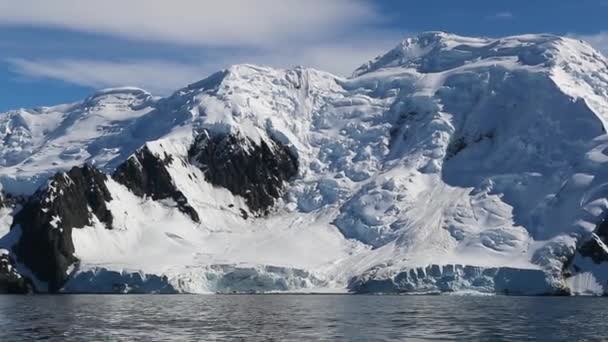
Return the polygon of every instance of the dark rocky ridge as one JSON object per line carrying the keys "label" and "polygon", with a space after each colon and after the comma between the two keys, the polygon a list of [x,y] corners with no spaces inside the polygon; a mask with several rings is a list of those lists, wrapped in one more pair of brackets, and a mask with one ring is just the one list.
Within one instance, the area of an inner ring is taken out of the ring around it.
{"label": "dark rocky ridge", "polygon": [[[30,278],[24,276],[19,273],[14,259],[9,250],[7,249],[0,248],[0,294],[30,294],[34,292],[34,285]],[[5,194],[0,190],[0,208],[7,208],[14,209],[18,203],[23,203],[20,197],[14,197],[9,194]],[[10,234],[0,238],[0,246],[11,248],[13,244],[11,240]]]}
{"label": "dark rocky ridge", "polygon": [[33,272],[40,281],[48,282],[49,292],[57,292],[68,278],[67,269],[78,260],[74,255],[74,247],[72,239],[72,228],[80,228],[92,224],[93,216],[105,224],[108,229],[112,228],[113,218],[105,203],[113,199],[105,183],[107,179],[106,175],[91,166],[86,165],[82,167],[75,167],[66,173],[58,173],[51,179],[46,187],[40,189],[25,203],[23,208],[15,217],[13,228],[18,225],[21,229],[22,235],[14,249],[18,259]]}
{"label": "dark rocky ridge", "polygon": [[124,185],[128,188],[135,194],[141,197],[148,196],[155,200],[170,198],[177,203],[179,210],[190,216],[193,221],[200,222],[199,214],[188,203],[186,198],[182,192],[177,190],[169,173],[166,167],[171,164],[175,159],[171,156],[166,154],[162,159],[156,156],[145,146],[118,167],[112,177],[119,183]]}
{"label": "dark rocky ridge", "polygon": [[[580,243],[577,248],[573,249],[568,257],[565,261],[562,268],[562,276],[567,279],[581,273],[589,270],[588,261],[587,259],[591,259],[594,264],[598,265],[597,267],[605,268],[608,261],[608,254],[606,244],[608,241],[608,221],[605,217],[596,227],[593,233],[583,236]],[[582,288],[582,293],[592,294],[597,295],[598,293],[594,290],[589,291]],[[603,286],[602,295],[604,296],[608,295],[608,291]],[[592,274],[596,272],[591,269]]]}
{"label": "dark rocky ridge", "polygon": [[32,281],[28,278],[21,276],[16,270],[14,261],[8,253],[4,253],[4,251],[0,249],[0,294],[30,294],[34,292],[34,287]]}
{"label": "dark rocky ridge", "polygon": [[475,137],[461,136],[457,138],[453,138],[450,142],[447,148],[446,153],[445,159],[446,161],[454,157],[470,145],[478,143],[486,139],[492,141],[494,138],[495,133],[491,131],[487,133],[479,134]]}
{"label": "dark rocky ridge", "polygon": [[581,245],[578,250],[580,254],[584,257],[588,257],[592,259],[596,264],[600,264],[608,261],[608,254],[601,244],[605,244],[608,243],[608,220],[604,219],[601,223],[599,223],[594,233],[591,238]]}
{"label": "dark rocky ridge", "polygon": [[[106,225],[106,229],[112,229],[113,217],[105,204],[113,199],[106,185],[107,176],[92,166],[73,167],[69,172],[57,174],[49,180],[48,185],[40,189],[32,196],[21,201],[23,208],[16,214],[13,225],[21,229],[21,237],[13,249],[19,262],[30,270],[37,279],[48,284],[48,292],[57,292],[64,286],[69,277],[69,267],[78,263],[72,238],[72,230],[92,225],[94,217]],[[215,185],[225,187],[233,193],[244,197],[251,211],[260,215],[267,214],[269,209],[282,194],[285,182],[297,174],[297,160],[284,145],[274,141],[257,145],[247,139],[232,135],[224,135],[211,138],[204,132],[189,151],[189,158],[202,169],[208,181]],[[176,188],[168,169],[173,162],[188,163],[167,154],[162,157],[157,156],[145,146],[117,168],[112,178],[138,196],[149,196],[154,200],[173,199],[180,210],[188,215],[196,222],[201,222],[198,214],[188,203],[183,193]],[[17,288],[11,285],[11,291],[28,290],[26,278],[15,278]]]}
{"label": "dark rocky ridge", "polygon": [[189,152],[190,159],[202,170],[207,180],[212,184],[226,188],[236,195],[242,196],[252,212],[261,215],[267,215],[269,209],[282,194],[286,181],[297,175],[298,165],[297,157],[293,156],[288,147],[274,140],[268,143],[262,140],[259,145],[248,139],[239,135],[229,134],[210,135],[208,131],[203,131],[196,139]]}

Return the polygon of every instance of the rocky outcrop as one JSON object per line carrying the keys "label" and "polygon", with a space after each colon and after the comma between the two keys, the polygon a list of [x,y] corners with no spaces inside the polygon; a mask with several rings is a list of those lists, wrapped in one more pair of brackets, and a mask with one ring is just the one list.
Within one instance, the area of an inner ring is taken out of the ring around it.
{"label": "rocky outcrop", "polygon": [[74,255],[74,247],[72,239],[72,229],[92,225],[94,217],[101,222],[105,224],[106,228],[111,229],[113,218],[105,203],[113,199],[105,183],[108,178],[103,173],[91,166],[86,165],[82,167],[75,167],[66,173],[58,173],[50,180],[47,186],[40,189],[25,203],[23,208],[15,217],[13,227],[19,226],[23,234],[15,247],[17,259],[30,269],[39,280],[48,283],[48,291],[53,292],[59,290],[68,277],[68,268],[78,260]]}
{"label": "rocky outcrop", "polygon": [[155,200],[167,199],[168,198],[172,199],[176,202],[179,209],[190,217],[194,222],[200,222],[199,214],[188,203],[186,198],[183,193],[176,188],[170,175],[167,168],[173,161],[173,157],[167,154],[161,158],[152,153],[146,145],[133,155],[125,162],[119,166],[113,175],[113,179],[129,188],[133,193],[141,197],[148,196]]}
{"label": "rocky outcrop", "polygon": [[608,245],[608,221],[604,218],[590,234],[586,234],[580,237],[579,242],[576,247],[573,246],[569,251],[570,253],[564,261],[561,272],[562,277],[573,295],[588,295],[599,296],[608,294]]}
{"label": "rocky outcrop", "polygon": [[603,220],[597,227],[590,239],[581,245],[578,250],[581,256],[591,258],[595,264],[600,264],[608,261],[608,248],[606,244],[608,241],[608,220]]}
{"label": "rocky outcrop", "polygon": [[291,152],[288,147],[274,140],[266,141],[262,140],[258,143],[237,134],[220,134],[212,135],[207,131],[203,131],[197,138],[189,152],[190,159],[202,170],[207,180],[214,185],[225,187],[234,194],[243,197],[252,212],[262,215],[267,214],[269,209],[282,194],[285,186],[285,182],[297,175],[298,165],[297,159]]}
{"label": "rocky outcrop", "polygon": [[447,147],[445,159],[446,161],[454,157],[469,146],[478,143],[485,140],[492,141],[494,137],[495,132],[491,131],[486,133],[477,135],[473,137],[467,136],[466,135],[453,138]]}
{"label": "rocky outcrop", "polygon": [[0,249],[0,294],[30,294],[34,292],[34,288],[31,280],[20,275],[15,268],[15,262],[11,257],[8,250]]}

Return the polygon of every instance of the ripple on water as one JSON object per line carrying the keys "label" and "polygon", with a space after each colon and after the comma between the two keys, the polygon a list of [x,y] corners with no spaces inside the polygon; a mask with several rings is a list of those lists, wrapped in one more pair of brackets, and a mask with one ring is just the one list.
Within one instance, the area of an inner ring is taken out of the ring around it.
{"label": "ripple on water", "polygon": [[608,336],[608,329],[605,323],[607,298],[527,297],[379,296],[311,295],[164,296],[158,295],[99,296],[95,295],[66,295],[62,296],[0,296],[0,341],[21,341],[27,339],[44,339],[54,341],[185,341],[212,340],[283,341],[322,340],[366,341],[425,340],[473,340],[477,341],[538,340],[544,341],[601,340]]}

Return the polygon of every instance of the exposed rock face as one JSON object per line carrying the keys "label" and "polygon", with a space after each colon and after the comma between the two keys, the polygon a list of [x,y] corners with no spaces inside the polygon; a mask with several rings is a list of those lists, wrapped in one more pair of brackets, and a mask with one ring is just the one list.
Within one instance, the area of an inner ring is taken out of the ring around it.
{"label": "exposed rock face", "polygon": [[86,165],[82,167],[74,167],[69,172],[56,174],[49,182],[47,186],[37,191],[25,204],[23,208],[15,217],[14,226],[19,225],[23,234],[15,247],[15,251],[19,260],[27,266],[41,281],[48,282],[49,292],[57,292],[68,278],[67,269],[78,260],[74,255],[74,247],[72,239],[72,229],[91,225],[94,216],[100,221],[105,224],[108,229],[112,228],[112,216],[105,203],[113,199],[105,183],[107,178],[103,173],[91,166]]}
{"label": "exposed rock face", "polygon": [[119,166],[112,177],[118,182],[124,185],[128,188],[135,194],[142,197],[148,196],[155,200],[171,198],[176,202],[180,210],[190,216],[193,221],[200,222],[199,215],[188,203],[186,198],[182,192],[177,190],[166,167],[173,162],[173,158],[166,154],[162,159],[153,154],[146,145],[124,163]]}
{"label": "exposed rock face", "polygon": [[450,143],[447,148],[446,155],[445,159],[448,160],[454,157],[463,150],[469,146],[480,142],[486,139],[492,141],[494,138],[494,132],[487,132],[489,133],[480,134],[476,136],[472,137],[468,136],[461,136],[457,138],[452,139]]}
{"label": "exposed rock face", "polygon": [[606,244],[608,241],[608,221],[605,217],[596,227],[594,231],[588,235],[583,235],[577,246],[573,246],[568,257],[563,264],[561,275],[573,294],[578,295],[592,295],[597,296],[601,295],[606,296],[608,293],[608,275],[607,271],[608,261],[608,247]]}
{"label": "exposed rock face", "polygon": [[0,294],[6,293],[7,294],[29,294],[34,292],[34,288],[30,279],[21,276],[16,270],[14,261],[10,256],[8,251],[0,248]]}
{"label": "exposed rock face", "polygon": [[578,250],[581,256],[591,258],[596,264],[600,264],[608,261],[608,248],[606,244],[608,241],[608,220],[604,219],[597,227],[593,234],[592,233],[591,238],[581,245]]}
{"label": "exposed rock face", "polygon": [[204,173],[207,180],[214,185],[225,187],[234,194],[242,196],[252,212],[262,215],[267,214],[269,209],[282,194],[286,181],[297,175],[298,165],[297,158],[291,153],[287,147],[274,140],[267,142],[263,140],[258,144],[246,138],[232,134],[215,135],[211,136],[207,131],[203,131],[197,138],[189,152],[191,160],[199,166]]}
{"label": "exposed rock face", "polygon": [[[15,225],[24,225],[25,236],[20,248],[32,254],[27,264],[39,273],[31,273],[21,261],[16,264],[22,275],[44,273],[58,288],[75,252],[80,261],[67,269],[82,285],[97,268],[105,267],[111,275],[99,276],[107,291],[155,291],[165,283],[163,278],[146,288],[143,271],[165,272],[179,291],[207,291],[214,282],[221,289],[248,291],[341,288],[351,278],[359,279],[350,287],[357,292],[468,290],[516,294],[555,293],[564,282],[575,293],[604,293],[608,282],[608,234],[594,231],[608,205],[608,122],[608,60],[586,43],[550,35],[526,35],[495,39],[456,36],[438,31],[410,38],[346,78],[300,67],[290,70],[244,65],[233,66],[160,99],[135,89],[108,89],[78,103],[29,110],[19,109],[0,116],[0,182],[7,192],[29,196],[54,173],[93,158],[104,171],[120,167],[113,179],[106,182],[114,198],[110,203],[115,231],[72,230],[72,242],[66,228],[85,223],[88,211],[98,229],[103,207],[63,199],[71,213],[45,213],[66,190],[32,199]],[[260,271],[264,266],[295,264],[327,281],[327,287],[289,271]],[[221,268],[206,278],[200,271],[221,262],[255,270]],[[16,227],[1,246],[15,246],[22,229]],[[0,222],[7,228],[16,213],[1,209]],[[124,276],[121,265],[128,265],[134,276]],[[241,220],[238,214],[257,218]],[[89,283],[77,291],[95,287]]]}

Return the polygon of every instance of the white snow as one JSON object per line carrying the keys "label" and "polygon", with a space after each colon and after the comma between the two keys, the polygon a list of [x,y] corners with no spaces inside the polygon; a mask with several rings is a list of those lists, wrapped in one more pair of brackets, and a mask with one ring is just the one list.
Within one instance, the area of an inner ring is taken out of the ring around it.
{"label": "white snow", "polygon": [[0,180],[7,191],[20,194],[29,194],[45,183],[47,178],[56,172],[87,163],[95,164],[100,167],[115,166],[146,141],[146,137],[133,130],[138,119],[153,110],[150,106],[154,101],[150,94],[135,88],[105,89],[79,103],[29,110],[21,109],[0,115],[0,138],[3,142],[3,148],[0,152]]}
{"label": "white snow", "polygon": [[[137,88],[105,90],[80,103],[29,111],[19,109],[0,118],[5,148],[0,154],[0,178],[8,191],[32,192],[25,184],[40,185],[49,173],[88,161],[110,170],[144,143],[157,155],[166,153],[175,157],[168,169],[174,182],[201,216],[202,224],[195,224],[170,202],[138,198],[113,181],[108,182],[114,199],[109,203],[117,230],[105,230],[99,225],[73,231],[76,253],[81,262],[75,274],[112,279],[140,274],[163,275],[178,292],[207,292],[255,289],[280,290],[344,290],[351,278],[376,269],[376,276],[389,278],[404,270],[457,265],[547,272],[548,282],[578,292],[595,291],[594,283],[581,275],[563,284],[560,272],[567,255],[597,227],[608,207],[608,138],[605,131],[608,118],[608,61],[584,42],[550,35],[524,35],[498,39],[461,37],[440,32],[429,32],[405,40],[394,49],[357,69],[352,78],[341,78],[317,70],[301,68],[286,70],[239,64],[182,89],[166,99],[155,99]],[[195,136],[205,128],[211,134],[230,132],[247,137],[254,143],[273,138],[289,146],[298,157],[300,171],[268,218],[242,220],[240,210],[248,210],[243,199],[204,181],[203,173],[187,161],[187,151]]]}
{"label": "white snow", "polygon": [[[108,205],[114,217],[114,230],[104,229],[101,223],[91,227],[73,230],[73,238],[76,249],[76,255],[81,261],[78,272],[100,267],[108,269],[168,275],[172,285],[181,290],[192,292],[207,292],[214,287],[214,292],[222,289],[207,282],[192,284],[191,277],[205,278],[206,274],[218,266],[247,268],[265,265],[287,269],[311,269],[310,279],[319,278],[326,282],[331,281],[325,269],[332,267],[334,262],[347,257],[359,244],[344,239],[337,231],[326,222],[319,222],[314,214],[301,216],[289,215],[278,215],[269,219],[245,220],[222,204],[220,199],[216,203],[192,202],[193,206],[202,213],[203,222],[197,225],[187,216],[178,211],[170,201],[159,202],[137,197],[121,185],[109,180],[108,186],[114,198]],[[215,189],[217,195],[227,191],[223,189]],[[213,195],[214,189],[209,186],[207,190]]]}

